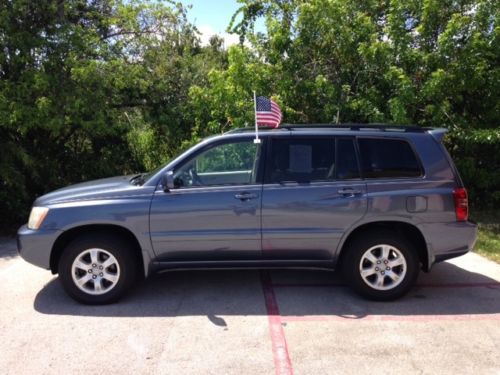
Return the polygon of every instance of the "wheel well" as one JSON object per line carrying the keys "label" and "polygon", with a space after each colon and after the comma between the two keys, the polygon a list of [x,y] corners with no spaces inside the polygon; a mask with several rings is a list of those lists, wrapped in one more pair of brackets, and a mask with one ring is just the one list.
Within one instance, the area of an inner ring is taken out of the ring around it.
{"label": "wheel well", "polygon": [[403,236],[413,244],[415,245],[422,268],[425,272],[429,269],[428,254],[428,249],[424,237],[419,229],[413,225],[404,222],[392,221],[383,221],[379,222],[369,223],[360,226],[351,232],[343,245],[339,257],[338,262],[339,268],[346,251],[343,251],[348,248],[351,241],[358,236],[359,236],[368,231],[378,230],[393,231]]}
{"label": "wheel well", "polygon": [[76,238],[82,236],[89,234],[104,233],[108,235],[112,234],[127,240],[131,244],[133,244],[137,261],[137,275],[144,275],[143,257],[142,256],[140,244],[134,234],[129,230],[123,227],[117,225],[101,224],[95,225],[87,225],[73,228],[62,233],[55,242],[51,252],[50,264],[50,268],[53,274],[57,273],[58,264],[65,247]]}

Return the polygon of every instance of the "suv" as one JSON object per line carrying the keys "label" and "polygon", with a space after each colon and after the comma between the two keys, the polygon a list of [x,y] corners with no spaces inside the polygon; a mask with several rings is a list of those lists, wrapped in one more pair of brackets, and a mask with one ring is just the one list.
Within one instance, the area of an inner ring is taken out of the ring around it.
{"label": "suv", "polygon": [[473,248],[478,228],[468,220],[467,193],[456,169],[441,141],[447,130],[415,127],[372,125],[306,126],[286,125],[276,129],[263,130],[257,143],[252,129],[241,129],[206,139],[164,166],[148,174],[117,177],[82,183],[54,191],[34,201],[28,224],[18,230],[18,251],[25,260],[58,274],[64,288],[71,297],[86,304],[102,304],[116,301],[139,279],[159,270],[200,268],[247,267],[285,267],[340,268],[349,284],[361,295],[376,300],[393,300],[411,290],[420,269],[428,271],[434,263],[462,255]]}

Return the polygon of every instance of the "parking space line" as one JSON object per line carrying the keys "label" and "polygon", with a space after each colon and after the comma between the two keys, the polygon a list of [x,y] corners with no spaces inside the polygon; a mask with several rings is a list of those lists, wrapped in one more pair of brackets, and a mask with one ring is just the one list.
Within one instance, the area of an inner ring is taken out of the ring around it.
{"label": "parking space line", "polygon": [[418,287],[427,288],[467,288],[482,287],[493,288],[500,287],[500,282],[484,282],[482,283],[424,283],[415,285]]}
{"label": "parking space line", "polygon": [[270,275],[268,271],[261,271],[260,273],[262,286],[268,318],[271,341],[276,374],[279,375],[293,375],[293,370],[292,365],[288,351],[287,343],[282,324],[282,318],[280,314]]}
{"label": "parking space line", "polygon": [[[316,315],[294,316],[280,316],[280,322],[310,322],[327,321],[348,322],[371,321],[421,322],[442,321],[500,321],[500,314],[458,314],[456,315],[409,315],[405,316],[389,315],[368,315],[362,316],[348,315],[344,316],[340,315]],[[500,288],[500,282],[479,282],[477,283],[421,283],[416,285],[416,287],[427,288]],[[316,288],[347,287],[342,283],[278,283],[269,284],[269,289],[272,294],[273,302],[276,303],[276,299],[274,293],[274,288]],[[271,283],[270,276],[268,277],[267,282]],[[277,304],[276,309],[279,313]]]}
{"label": "parking space line", "polygon": [[[485,283],[428,283],[416,284],[415,287],[428,288],[470,288],[479,287],[496,288],[500,288],[500,282],[489,282]],[[339,283],[275,283],[271,285],[274,288],[289,288],[314,287],[347,287],[347,285]]]}
{"label": "parking space line", "polygon": [[470,315],[465,314],[463,315],[410,315],[406,316],[384,315],[368,315],[360,317],[356,316],[323,315],[297,316],[284,316],[280,319],[284,322],[310,322],[327,321],[348,322],[372,321],[417,322],[446,321],[500,321],[500,314],[492,314]]}

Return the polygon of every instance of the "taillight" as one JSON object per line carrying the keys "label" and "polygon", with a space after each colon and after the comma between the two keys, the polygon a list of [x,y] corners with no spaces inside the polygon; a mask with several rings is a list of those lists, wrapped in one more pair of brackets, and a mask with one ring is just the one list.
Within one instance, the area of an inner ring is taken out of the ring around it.
{"label": "taillight", "polygon": [[456,217],[457,221],[467,221],[468,217],[468,199],[467,190],[464,188],[455,188],[453,191],[453,195],[455,207]]}

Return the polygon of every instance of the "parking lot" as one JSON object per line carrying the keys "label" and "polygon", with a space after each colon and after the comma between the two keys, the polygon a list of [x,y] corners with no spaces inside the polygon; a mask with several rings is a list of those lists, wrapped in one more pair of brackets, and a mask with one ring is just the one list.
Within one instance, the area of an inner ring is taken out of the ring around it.
{"label": "parking lot", "polygon": [[407,297],[393,303],[379,303],[362,300],[345,287],[341,279],[331,272],[303,270],[188,271],[164,273],[142,283],[120,303],[107,306],[86,306],[78,304],[65,295],[56,277],[23,261],[15,253],[15,240],[3,239],[0,244],[0,367],[3,374],[79,373],[196,374],[312,374],[335,373],[343,374],[374,373],[455,373],[500,374],[500,266],[475,254],[470,254],[435,266],[430,274],[422,273],[417,285]]}

